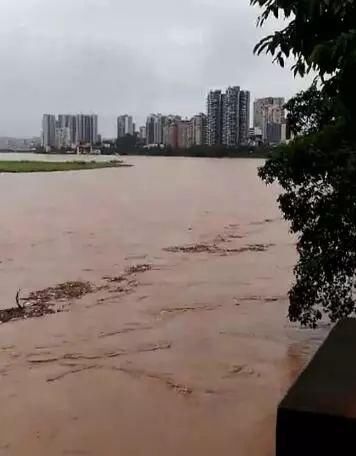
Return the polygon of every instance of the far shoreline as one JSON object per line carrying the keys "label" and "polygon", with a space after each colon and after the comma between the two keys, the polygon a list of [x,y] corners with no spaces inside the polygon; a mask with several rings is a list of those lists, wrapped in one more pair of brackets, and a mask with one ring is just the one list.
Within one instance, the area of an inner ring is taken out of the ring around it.
{"label": "far shoreline", "polygon": [[136,157],[159,158],[159,157],[166,158],[183,158],[206,159],[249,159],[262,160],[266,160],[271,156],[263,155],[208,155],[195,155],[177,154],[173,155],[169,154],[153,154],[131,153],[126,154],[121,152],[121,157]]}
{"label": "far shoreline", "polygon": [[[96,157],[104,156],[107,157],[113,157],[113,159],[118,159],[126,156],[169,157],[182,157],[205,158],[220,158],[267,159],[271,157],[275,146],[264,145],[254,146],[247,145],[235,147],[229,147],[221,145],[211,146],[193,146],[189,148],[174,148],[167,146],[149,146],[125,144],[118,144],[113,141],[108,142],[101,148],[101,154],[93,155],[85,155],[85,157],[91,156]],[[43,149],[39,149],[29,152],[38,155],[53,157],[57,155],[78,156],[77,154],[54,149],[50,152],[46,153]],[[16,151],[19,153],[26,153],[23,151]],[[9,150],[7,153],[10,154]]]}

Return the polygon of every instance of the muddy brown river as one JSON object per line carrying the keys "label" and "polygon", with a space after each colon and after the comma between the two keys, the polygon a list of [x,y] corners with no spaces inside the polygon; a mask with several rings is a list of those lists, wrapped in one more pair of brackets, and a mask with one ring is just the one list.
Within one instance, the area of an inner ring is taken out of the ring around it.
{"label": "muddy brown river", "polygon": [[16,306],[15,297],[18,288],[25,300],[30,293],[70,281],[89,282],[94,289],[79,299],[58,299],[59,313],[0,324],[0,455],[25,456],[93,455],[102,456],[229,456],[233,455],[270,456],[274,454],[275,413],[278,402],[325,336],[328,328],[315,331],[303,330],[287,321],[287,292],[291,282],[295,253],[294,241],[275,203],[277,189],[266,188],[255,175],[260,161],[175,158],[131,158],[127,159],[132,168],[44,174],[0,175],[0,269],[1,309]]}

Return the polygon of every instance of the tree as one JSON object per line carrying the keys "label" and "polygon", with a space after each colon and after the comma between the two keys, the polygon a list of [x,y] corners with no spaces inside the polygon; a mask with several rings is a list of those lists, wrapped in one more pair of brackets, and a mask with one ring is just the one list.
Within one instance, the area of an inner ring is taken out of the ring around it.
{"label": "tree", "polygon": [[126,148],[131,149],[137,146],[137,136],[135,135],[126,134],[125,136],[117,138],[117,142],[116,143],[118,148],[120,149],[124,149]]}
{"label": "tree", "polygon": [[287,122],[290,132],[294,135],[303,135],[314,134],[320,131],[325,126],[333,123],[334,115],[333,102],[331,98],[326,96],[327,95],[317,88],[317,81],[314,81],[311,87],[307,90],[299,93],[285,104],[285,108],[287,112]]}
{"label": "tree", "polygon": [[266,183],[278,182],[282,188],[279,203],[285,219],[290,222],[292,232],[297,234],[297,246],[299,260],[295,268],[295,283],[289,294],[290,300],[289,316],[292,321],[298,321],[307,326],[315,327],[325,314],[333,322],[355,312],[356,232],[356,146],[354,130],[356,126],[356,91],[354,87],[356,79],[356,0],[251,0],[252,4],[264,8],[259,20],[261,26],[271,16],[278,18],[284,17],[288,22],[286,27],[263,39],[254,50],[258,53],[267,52],[274,56],[275,61],[283,67],[290,56],[296,60],[291,70],[302,76],[312,70],[317,74],[311,89],[299,94],[287,104],[289,125],[297,136],[292,142],[277,149],[270,160],[259,170],[259,174]]}

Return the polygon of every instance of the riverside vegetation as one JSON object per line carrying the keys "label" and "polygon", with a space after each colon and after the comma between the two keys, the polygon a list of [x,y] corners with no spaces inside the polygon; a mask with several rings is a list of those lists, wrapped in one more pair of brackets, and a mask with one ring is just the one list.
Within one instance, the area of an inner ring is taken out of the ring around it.
{"label": "riverside vegetation", "polygon": [[57,162],[37,161],[0,161],[0,173],[19,173],[42,172],[68,171],[75,170],[88,170],[121,167],[129,166],[121,161],[115,160],[108,162],[100,162],[92,161],[88,162],[84,161]]}
{"label": "riverside vegetation", "polygon": [[282,190],[278,200],[285,219],[290,222],[292,232],[296,234],[299,260],[295,268],[295,282],[289,294],[290,300],[289,316],[292,321],[298,321],[304,325],[314,327],[325,317],[335,322],[356,312],[356,143],[355,136],[356,114],[356,92],[354,88],[356,76],[356,0],[339,0],[334,2],[327,0],[251,0],[251,3],[263,8],[260,25],[270,18],[285,18],[289,21],[286,27],[264,38],[256,47],[256,53],[268,52],[283,68],[290,56],[294,57],[293,73],[302,77],[312,70],[316,74],[314,83],[308,90],[297,95],[287,105],[289,126],[296,137],[289,144],[277,148],[272,156],[260,170],[260,175],[267,184],[277,182]]}

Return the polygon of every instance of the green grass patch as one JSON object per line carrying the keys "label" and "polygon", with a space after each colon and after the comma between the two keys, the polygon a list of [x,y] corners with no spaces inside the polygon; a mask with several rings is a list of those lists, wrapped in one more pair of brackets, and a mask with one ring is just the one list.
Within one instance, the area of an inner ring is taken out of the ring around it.
{"label": "green grass patch", "polygon": [[88,170],[108,168],[126,167],[131,166],[117,160],[108,162],[101,162],[91,161],[87,162],[83,161],[58,162],[36,161],[0,161],[0,173],[17,173],[40,172],[48,172],[80,170]]}

